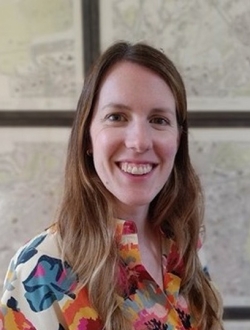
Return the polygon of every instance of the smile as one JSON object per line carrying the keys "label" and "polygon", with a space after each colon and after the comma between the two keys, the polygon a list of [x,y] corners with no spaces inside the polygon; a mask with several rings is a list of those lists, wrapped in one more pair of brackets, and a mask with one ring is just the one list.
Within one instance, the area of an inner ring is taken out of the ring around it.
{"label": "smile", "polygon": [[122,171],[135,175],[143,175],[148,173],[153,169],[153,165],[151,164],[138,164],[130,163],[124,162],[126,163],[120,163],[120,165],[119,165]]}

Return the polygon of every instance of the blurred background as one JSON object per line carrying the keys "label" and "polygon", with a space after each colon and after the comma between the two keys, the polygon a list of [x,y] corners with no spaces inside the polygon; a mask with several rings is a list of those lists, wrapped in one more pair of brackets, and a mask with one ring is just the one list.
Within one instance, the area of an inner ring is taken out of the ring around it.
{"label": "blurred background", "polygon": [[95,58],[115,40],[144,41],[160,49],[173,60],[183,77],[187,88],[190,125],[190,152],[193,163],[202,180],[206,201],[205,221],[207,232],[201,258],[206,259],[210,273],[222,294],[225,307],[225,329],[250,330],[250,324],[250,103],[250,3],[243,0],[191,0],[187,1],[173,0],[99,0],[0,0],[0,288],[3,283],[8,264],[15,251],[28,240],[55,221],[56,211],[62,190],[63,175],[67,144],[73,117],[84,78]]}

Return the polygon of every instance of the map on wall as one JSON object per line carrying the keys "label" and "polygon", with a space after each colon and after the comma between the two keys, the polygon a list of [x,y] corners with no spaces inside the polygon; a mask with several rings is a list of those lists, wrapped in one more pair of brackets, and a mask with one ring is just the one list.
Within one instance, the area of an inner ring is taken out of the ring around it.
{"label": "map on wall", "polygon": [[69,110],[75,108],[76,100],[83,77],[81,31],[81,19],[80,0],[0,0],[0,109],[5,110]]}
{"label": "map on wall", "polygon": [[100,2],[101,22],[101,46],[102,50],[116,40],[124,39],[131,41],[145,41],[164,51],[175,63],[183,75],[187,90],[189,102],[189,108],[193,110],[250,110],[250,81],[249,77],[250,67],[250,58],[249,54],[250,42],[250,2],[243,0],[206,1],[192,0],[186,1],[166,0],[141,0],[137,1],[129,0],[109,0]]}
{"label": "map on wall", "polygon": [[5,274],[11,259],[17,250],[36,235],[41,232],[55,221],[56,211],[62,194],[67,145],[70,132],[70,128],[2,128],[0,131],[0,140],[4,142],[0,144],[0,266],[0,291],[1,291]]}
{"label": "map on wall", "polygon": [[204,191],[206,204],[205,205],[205,221],[207,232],[204,248],[209,269],[211,276],[219,288],[223,296],[225,305],[250,304],[250,289],[249,285],[250,263],[250,206],[249,202],[250,190],[250,134],[249,130],[239,129],[227,129],[223,130],[215,129],[206,130],[202,129],[192,129],[190,135],[190,148],[191,158],[196,170],[200,176]]}

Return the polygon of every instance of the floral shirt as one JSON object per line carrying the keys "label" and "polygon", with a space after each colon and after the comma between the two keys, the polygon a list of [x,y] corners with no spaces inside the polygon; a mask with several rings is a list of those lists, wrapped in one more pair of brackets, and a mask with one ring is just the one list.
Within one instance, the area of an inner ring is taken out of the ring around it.
{"label": "floral shirt", "polygon": [[[57,244],[57,236],[56,227],[53,226],[37,236],[18,251],[11,262],[5,279],[4,292],[1,300],[0,319],[0,330],[101,330],[103,325],[97,313],[90,304],[86,288],[75,291],[77,280],[69,265],[61,260]],[[182,263],[177,269],[173,270],[173,266],[178,255],[174,242],[170,240],[170,249],[167,255],[163,245],[162,252],[162,265],[164,288],[163,290],[158,286],[142,264],[138,244],[138,239],[135,224],[131,221],[118,220],[117,227],[117,236],[120,242],[120,256],[125,266],[124,271],[120,273],[121,279],[125,275],[129,284],[129,291],[124,290],[124,295],[121,299],[121,307],[124,313],[132,322],[134,330],[174,330],[193,330],[197,329],[193,319],[189,312],[187,303],[179,292],[181,280]]]}

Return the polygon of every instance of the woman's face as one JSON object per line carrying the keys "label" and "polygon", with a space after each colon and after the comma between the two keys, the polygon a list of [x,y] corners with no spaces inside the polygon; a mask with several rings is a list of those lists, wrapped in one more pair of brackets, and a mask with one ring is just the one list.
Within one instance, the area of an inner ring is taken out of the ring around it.
{"label": "woman's face", "polygon": [[[136,211],[140,209],[145,213],[148,209],[150,203],[160,191],[168,179],[172,170],[178,146],[179,134],[177,122],[174,96],[165,81],[155,73],[140,65],[125,61],[116,64],[108,73],[101,86],[99,96],[95,105],[90,131],[94,164],[97,174],[106,188],[115,196],[118,216],[123,217]],[[118,214],[121,209],[123,214]]]}

